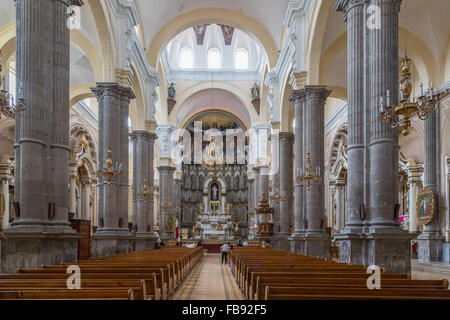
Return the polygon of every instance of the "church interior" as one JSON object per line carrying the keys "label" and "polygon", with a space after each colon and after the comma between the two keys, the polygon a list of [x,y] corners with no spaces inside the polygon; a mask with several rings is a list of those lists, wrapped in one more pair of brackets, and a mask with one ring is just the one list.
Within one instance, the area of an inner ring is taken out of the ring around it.
{"label": "church interior", "polygon": [[[444,0],[200,0],[1,0],[0,11],[0,299],[251,300],[356,299],[450,299],[450,21],[450,1]],[[367,283],[371,274],[380,276],[375,289]]]}

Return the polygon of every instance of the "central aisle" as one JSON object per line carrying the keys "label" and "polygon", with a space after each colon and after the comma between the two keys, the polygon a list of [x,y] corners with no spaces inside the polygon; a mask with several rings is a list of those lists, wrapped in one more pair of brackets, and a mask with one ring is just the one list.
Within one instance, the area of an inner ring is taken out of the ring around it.
{"label": "central aisle", "polygon": [[186,279],[176,291],[172,297],[172,300],[243,300],[244,298],[227,264],[220,264],[220,254],[214,253],[209,253],[203,257],[202,261],[193,269]]}

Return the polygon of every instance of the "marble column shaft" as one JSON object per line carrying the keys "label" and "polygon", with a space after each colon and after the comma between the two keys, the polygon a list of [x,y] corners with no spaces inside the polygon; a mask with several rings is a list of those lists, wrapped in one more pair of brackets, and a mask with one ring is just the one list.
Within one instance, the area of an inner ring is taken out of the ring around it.
{"label": "marble column shaft", "polygon": [[[304,145],[303,132],[304,120],[303,122],[304,114],[304,110],[305,98],[304,91],[300,90],[295,90],[290,96],[289,100],[294,102],[295,120],[296,124],[294,128],[295,137],[294,140],[294,148],[295,164],[294,166],[295,174],[296,179],[299,168],[303,170],[304,155],[303,150]],[[304,187],[301,182],[295,181],[295,192],[294,215],[294,236],[297,237],[301,236],[305,232],[305,227],[304,194]]]}
{"label": "marble column shaft", "polygon": [[417,202],[417,197],[421,187],[421,177],[424,169],[420,166],[408,167],[409,193],[409,232],[416,232],[418,229]]}
{"label": "marble column shaft", "polygon": [[373,0],[372,4],[379,5],[382,12],[380,29],[370,30],[368,34],[369,56],[368,85],[369,105],[368,121],[370,136],[368,148],[370,158],[369,162],[370,167],[369,180],[370,196],[369,200],[370,224],[370,229],[399,228],[399,223],[395,214],[395,208],[398,201],[398,128],[392,128],[388,122],[379,120],[380,100],[382,95],[385,102],[388,89],[391,97],[390,104],[398,105],[398,69],[399,65],[398,42],[398,18],[401,1],[385,0]]}
{"label": "marble column shaft", "polygon": [[[99,138],[98,165],[100,172],[98,180],[98,211],[99,227],[96,234],[104,234],[129,236],[128,223],[128,197],[129,193],[128,176],[128,166],[129,160],[128,149],[128,122],[129,106],[130,100],[136,98],[130,88],[123,87],[115,83],[97,83],[97,87],[91,88],[97,99],[99,106]],[[106,163],[108,158],[108,150],[111,150],[113,171],[116,173],[110,177],[102,171],[107,167]],[[119,167],[121,172],[119,176],[118,172]]]}
{"label": "marble column shaft", "polygon": [[363,221],[360,209],[364,202],[365,187],[364,180],[364,147],[365,143],[364,138],[365,134],[364,127],[364,108],[365,104],[364,83],[365,76],[364,35],[366,20],[364,1],[354,1],[354,5],[350,7],[346,13],[348,38],[347,45],[348,53],[347,57],[348,61],[347,65],[348,85],[348,138],[347,157],[348,176],[347,217],[346,228],[350,230],[354,229],[359,230],[363,226]]}
{"label": "marble column shaft", "polygon": [[291,215],[293,187],[293,149],[294,133],[284,132],[279,134],[280,148],[280,197],[281,195],[280,204],[280,236],[285,237],[290,236]]}
{"label": "marble column shaft", "polygon": [[440,177],[440,119],[439,100],[437,110],[430,113],[424,124],[425,138],[424,175],[424,188],[428,188],[433,191],[435,204],[434,208],[435,212],[435,216],[431,222],[424,226],[423,232],[418,238],[418,259],[421,261],[431,262],[432,261],[441,261],[443,257],[443,244],[444,238],[441,233],[439,224],[440,210],[439,200],[440,190],[440,185],[439,181]]}
{"label": "marble column shaft", "polygon": [[305,121],[304,132],[305,140],[304,151],[305,157],[309,152],[311,159],[311,170],[315,172],[316,168],[319,168],[321,177],[318,181],[311,181],[310,190],[306,192],[306,204],[307,234],[320,233],[325,233],[325,220],[324,197],[324,108],[327,97],[330,95],[331,91],[327,90],[325,86],[306,86],[304,87],[306,101],[305,106]]}
{"label": "marble column shaft", "polygon": [[83,5],[82,0],[56,0],[52,1],[40,0],[31,1],[25,0],[16,0],[16,71],[17,91],[15,96],[24,99],[26,106],[22,115],[16,115],[14,148],[16,165],[15,170],[15,219],[10,228],[4,232],[5,244],[2,249],[3,253],[0,259],[0,272],[13,273],[19,268],[38,268],[43,264],[58,264],[62,262],[74,262],[77,258],[77,241],[80,237],[70,226],[68,219],[68,191],[69,133],[70,41],[70,31],[67,27],[67,9],[69,5]]}
{"label": "marble column shaft", "polygon": [[[154,142],[157,138],[156,134],[144,130],[142,131],[134,131],[130,134],[133,144],[133,196],[134,222],[137,227],[137,233],[149,236],[154,236],[153,231],[153,180],[153,164]],[[146,185],[150,194],[148,196],[140,195],[143,191],[144,185]]]}
{"label": "marble column shaft", "polygon": [[[174,182],[173,177],[175,168],[171,166],[158,166],[159,173],[160,191],[160,210],[159,221],[160,235],[162,239],[174,239],[175,233],[170,231],[169,233],[165,231],[165,219],[167,215],[171,215],[175,224],[174,199],[173,198]],[[165,208],[166,202],[169,208]]]}
{"label": "marble column shaft", "polygon": [[[42,231],[49,227],[69,231],[68,212],[68,194],[67,190],[68,180],[69,140],[69,89],[70,45],[69,30],[66,25],[66,12],[68,5],[75,4],[82,5],[82,1],[52,1],[38,0],[34,1],[16,0],[16,20],[17,36],[16,40],[17,64],[17,91],[21,93],[26,102],[26,111],[21,115],[16,116],[15,145],[16,164],[15,177],[15,200],[20,206],[20,214],[11,225],[17,228],[25,228],[29,231]],[[50,207],[54,208],[54,217],[49,216]]]}

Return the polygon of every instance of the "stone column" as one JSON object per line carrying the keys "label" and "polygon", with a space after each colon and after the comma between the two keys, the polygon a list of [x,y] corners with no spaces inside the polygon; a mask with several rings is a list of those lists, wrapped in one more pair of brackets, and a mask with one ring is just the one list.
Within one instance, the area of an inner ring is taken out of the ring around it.
{"label": "stone column", "polygon": [[[390,93],[390,104],[398,104],[398,69],[399,65],[398,38],[398,18],[401,0],[386,0],[354,1],[338,0],[335,10],[344,11],[348,26],[349,139],[348,154],[348,215],[346,228],[336,237],[339,241],[340,261],[356,264],[376,265],[386,268],[388,273],[410,273],[410,234],[401,229],[398,219],[398,129],[392,129],[389,123],[379,120],[380,96],[386,101],[387,89]],[[370,5],[375,5],[381,9],[380,28],[367,28],[365,13]],[[364,175],[360,179],[362,171]]]}
{"label": "stone column", "polygon": [[348,136],[347,159],[348,176],[347,219],[345,228],[338,237],[340,246],[339,253],[341,262],[350,262],[356,264],[365,264],[364,244],[360,234],[363,228],[368,210],[366,206],[365,195],[368,194],[365,178],[366,173],[365,166],[367,162],[366,137],[366,101],[366,76],[367,72],[365,68],[366,62],[365,52],[368,47],[367,43],[366,12],[370,1],[360,0],[352,1],[338,0],[334,10],[344,12],[344,19],[347,23],[347,48],[348,108]]}
{"label": "stone column", "polygon": [[291,244],[291,251],[295,252],[299,254],[303,254],[304,246],[303,247],[304,242],[302,241],[305,230],[306,222],[304,207],[304,188],[302,183],[296,180],[299,169],[303,169],[304,153],[303,155],[304,141],[303,131],[304,121],[304,113],[305,95],[303,90],[294,90],[288,99],[294,103],[295,118],[294,137],[294,170],[296,179],[294,183],[295,200],[293,209],[294,213],[294,232]]}
{"label": "stone column", "polygon": [[160,235],[161,239],[166,240],[170,240],[175,239],[175,219],[176,219],[174,210],[173,187],[173,176],[175,168],[171,166],[160,166],[158,167],[160,179],[160,213],[159,217],[160,221],[159,225],[160,227]]}
{"label": "stone column", "polygon": [[2,157],[3,158],[0,164],[0,198],[1,196],[0,203],[0,229],[4,230],[9,227],[9,214],[10,210],[9,203],[10,205],[9,188],[9,184],[11,179],[12,179],[10,170],[9,157],[8,155]]}
{"label": "stone column", "polygon": [[99,105],[99,135],[98,168],[99,172],[98,183],[98,228],[92,239],[93,253],[94,257],[108,256],[132,251],[131,234],[128,228],[128,198],[129,194],[128,175],[128,164],[129,160],[128,147],[129,140],[128,133],[128,117],[130,100],[135,98],[132,89],[120,86],[116,83],[97,83],[97,87],[92,88]]}
{"label": "stone column", "polygon": [[77,174],[75,166],[70,166],[69,173],[69,213],[74,215],[75,217],[76,205],[76,176]]}
{"label": "stone column", "polygon": [[441,212],[439,203],[440,187],[439,181],[440,173],[440,127],[439,120],[440,116],[439,103],[437,108],[434,112],[430,113],[424,124],[425,138],[424,177],[424,188],[430,188],[434,194],[435,204],[434,208],[435,212],[435,216],[431,222],[424,226],[422,234],[417,238],[418,242],[418,260],[429,262],[436,261],[442,261],[443,255],[443,243],[444,239],[440,231],[439,220]]}
{"label": "stone column", "polygon": [[368,87],[366,92],[367,100],[366,108],[367,112],[366,116],[368,143],[369,168],[366,183],[369,189],[366,206],[368,213],[369,230],[368,230],[367,265],[376,265],[386,268],[388,273],[405,273],[410,272],[411,236],[408,231],[402,230],[398,218],[398,154],[399,150],[398,139],[398,128],[393,129],[386,121],[379,121],[380,97],[387,101],[387,89],[391,94],[390,103],[395,105],[399,103],[398,94],[398,72],[399,62],[398,41],[399,15],[401,0],[372,0],[370,4],[379,6],[381,10],[381,20],[380,29],[368,30],[367,45],[369,49],[368,62],[366,73]]}
{"label": "stone column", "polygon": [[157,137],[156,134],[143,130],[141,131],[133,131],[130,135],[133,145],[133,220],[136,227],[136,251],[148,250],[153,248],[156,238],[153,229],[153,156],[154,142]]}
{"label": "stone column", "polygon": [[288,237],[290,237],[291,216],[293,187],[293,151],[294,133],[284,132],[279,134],[280,150],[280,209],[280,218],[279,249],[282,250],[290,250],[290,244],[288,241]]}
{"label": "stone column", "polygon": [[272,176],[271,184],[270,199],[271,206],[274,210],[273,217],[273,223],[274,241],[271,242],[271,247],[278,249],[278,241],[274,239],[277,238],[280,232],[280,214],[279,199],[272,198],[276,195],[277,189],[279,193],[280,185],[280,159],[279,126],[279,122],[275,122],[277,123],[272,123],[272,131],[270,136],[271,148],[271,178]]}
{"label": "stone column", "polygon": [[68,191],[69,129],[70,42],[69,31],[67,27],[67,9],[69,5],[83,5],[82,0],[56,0],[52,1],[40,0],[33,1],[16,0],[16,35],[17,77],[18,89],[26,103],[26,109],[22,115],[16,116],[15,137],[15,201],[16,215],[15,220],[5,234],[6,242],[4,250],[5,258],[2,262],[4,272],[14,272],[20,268],[38,268],[43,264],[56,264],[75,261],[77,257],[77,241],[80,237],[70,226],[68,219]]}
{"label": "stone column", "polygon": [[418,193],[420,192],[422,180],[421,180],[423,172],[423,167],[419,165],[409,165],[408,168],[409,194],[409,232],[417,232],[418,230],[417,202]]}
{"label": "stone column", "polygon": [[[318,256],[324,258],[329,258],[330,239],[325,230],[324,186],[324,108],[326,100],[331,92],[323,86],[305,86],[304,91],[306,102],[304,108],[305,108],[303,133],[305,141],[304,148],[304,169],[306,166],[306,154],[310,154],[310,163],[311,169],[315,174],[318,167],[321,177],[316,181],[311,181],[310,190],[306,190],[306,212],[307,226],[305,236],[305,254],[312,256]],[[303,182],[305,188],[306,182]]]}
{"label": "stone column", "polygon": [[91,194],[91,184],[89,180],[85,181],[82,181],[83,188],[82,193],[83,191],[82,198],[82,219],[86,220],[90,220],[91,218],[90,198]]}
{"label": "stone column", "polygon": [[336,223],[335,228],[337,232],[340,232],[345,226],[345,211],[346,191],[346,187],[345,180],[343,179],[338,179],[336,182],[335,194],[336,204]]}

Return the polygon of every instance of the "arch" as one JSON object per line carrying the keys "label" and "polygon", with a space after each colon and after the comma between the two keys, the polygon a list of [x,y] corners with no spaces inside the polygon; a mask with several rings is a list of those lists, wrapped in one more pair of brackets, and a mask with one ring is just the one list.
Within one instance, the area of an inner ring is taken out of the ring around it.
{"label": "arch", "polygon": [[[74,44],[85,54],[89,61],[93,70],[94,76],[96,81],[99,82],[103,81],[103,60],[98,51],[92,42],[78,30],[74,29],[70,31],[70,41]],[[13,48],[7,50],[7,54],[3,56],[3,61],[7,61],[10,55],[14,53],[15,49],[16,27],[14,22],[13,22],[1,28],[0,29],[0,50],[6,45],[14,44]],[[2,51],[4,54],[6,53]]]}
{"label": "arch", "polygon": [[[259,117],[251,102],[251,97],[246,90],[231,83],[223,81],[214,81],[214,87],[212,90],[220,90],[225,91],[231,95],[235,96],[241,103],[244,108],[246,115],[248,119],[243,121],[249,128],[253,123],[258,121]],[[200,92],[211,89],[211,83],[207,81],[204,81],[196,83],[184,90],[182,94],[177,97],[177,103],[171,113],[168,117],[168,121],[173,124],[176,124],[177,120],[176,116],[178,115],[188,99]]]}
{"label": "arch", "polygon": [[312,31],[308,35],[308,44],[309,50],[307,58],[308,72],[307,83],[313,85],[320,84],[320,64],[322,53],[323,42],[328,24],[327,22],[330,13],[335,3],[334,1],[322,0],[315,1],[311,10],[312,18],[312,26],[308,29]]}
{"label": "arch", "polygon": [[330,147],[327,156],[330,179],[330,181],[332,177],[336,180],[339,176],[342,168],[346,168],[347,158],[346,150],[348,138],[348,123],[344,123],[337,128],[332,138]]}
{"label": "arch", "polygon": [[80,85],[74,86],[70,88],[69,103],[70,108],[72,107],[79,102],[85,99],[94,98],[96,98],[91,90],[91,88],[96,86],[96,84],[82,84]]}
{"label": "arch", "polygon": [[207,177],[204,182],[203,189],[203,194],[209,194],[209,187],[213,182],[217,182],[220,183],[222,196],[227,193],[226,184],[223,178],[214,176],[207,176]]}
{"label": "arch", "polygon": [[273,38],[264,26],[252,18],[236,11],[222,8],[202,8],[200,9],[192,10],[173,19],[163,26],[158,32],[147,47],[148,48],[147,57],[150,65],[155,67],[160,53],[165,46],[171,39],[184,30],[195,25],[208,23],[211,24],[224,24],[233,26],[253,36],[265,50],[269,61],[272,68],[276,66],[278,58],[278,48]]}
{"label": "arch", "polygon": [[89,6],[93,15],[96,26],[101,47],[101,55],[103,59],[103,74],[102,81],[113,81],[115,78],[115,70],[113,70],[113,61],[115,61],[112,40],[109,23],[104,11],[103,5],[103,1],[99,0],[89,0]]}

